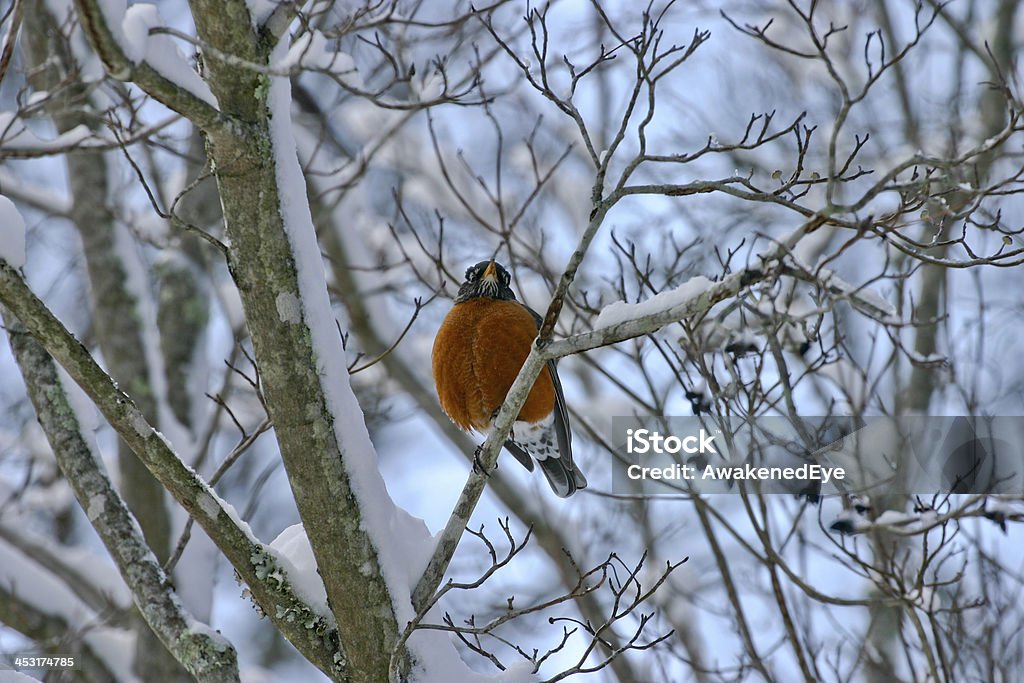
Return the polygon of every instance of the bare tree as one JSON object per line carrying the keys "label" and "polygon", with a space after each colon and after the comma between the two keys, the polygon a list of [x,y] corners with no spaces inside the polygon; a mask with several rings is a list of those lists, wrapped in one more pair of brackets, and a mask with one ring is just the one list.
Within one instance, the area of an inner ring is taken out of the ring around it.
{"label": "bare tree", "polygon": [[[10,351],[0,356],[0,623],[0,650],[75,654],[74,680],[231,680],[314,673],[339,681],[558,680],[595,673],[607,680],[1010,680],[1022,664],[1019,556],[1001,534],[1019,534],[1024,491],[988,492],[962,484],[919,494],[897,486],[883,494],[804,487],[779,495],[742,481],[720,496],[680,485],[667,494],[620,486],[628,463],[611,418],[693,414],[740,444],[738,425],[786,419],[797,453],[813,453],[840,425],[950,414],[981,418],[1021,413],[1014,289],[1020,286],[1024,110],[1016,68],[1021,36],[1019,2],[687,3],[495,4],[236,0],[122,6],[107,0],[13,0],[0,17],[0,300]],[[545,313],[536,343],[481,446],[441,414],[423,359],[465,266],[484,257],[507,264],[521,298]],[[548,497],[498,455],[544,363],[560,358],[580,457],[593,485],[565,503]],[[239,614],[235,582],[215,582],[219,566],[239,583],[254,615]]]}

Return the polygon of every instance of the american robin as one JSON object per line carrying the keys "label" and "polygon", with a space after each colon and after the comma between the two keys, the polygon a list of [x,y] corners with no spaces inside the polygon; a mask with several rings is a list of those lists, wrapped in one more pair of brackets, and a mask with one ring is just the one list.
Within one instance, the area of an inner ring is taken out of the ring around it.
{"label": "american robin", "polygon": [[[536,312],[517,301],[509,285],[511,276],[502,266],[491,260],[480,262],[468,269],[452,308],[445,318],[436,336],[432,353],[432,370],[442,408],[457,426],[466,431],[486,432],[489,428],[531,350],[542,320]],[[528,470],[533,471],[536,460],[554,492],[561,497],[567,497],[587,485],[586,478],[573,461],[568,413],[554,360],[548,361],[535,382],[504,446]]]}

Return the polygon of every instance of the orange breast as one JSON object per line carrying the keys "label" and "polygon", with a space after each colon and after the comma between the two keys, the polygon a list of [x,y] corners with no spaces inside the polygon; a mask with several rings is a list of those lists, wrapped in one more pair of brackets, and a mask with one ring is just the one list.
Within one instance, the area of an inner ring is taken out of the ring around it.
{"label": "orange breast", "polygon": [[[433,374],[442,408],[461,429],[483,431],[489,426],[493,414],[499,408],[528,355],[537,332],[537,326],[531,314],[518,302],[494,300],[480,297],[455,305],[445,318],[435,339],[432,355]],[[537,379],[519,415],[520,420],[535,422],[553,412],[555,398],[554,387],[546,366]]]}

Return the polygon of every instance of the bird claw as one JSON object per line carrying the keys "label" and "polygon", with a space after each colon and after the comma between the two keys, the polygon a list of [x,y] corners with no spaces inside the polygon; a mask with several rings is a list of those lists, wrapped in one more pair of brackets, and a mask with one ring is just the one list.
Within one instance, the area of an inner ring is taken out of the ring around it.
{"label": "bird claw", "polygon": [[483,448],[483,444],[481,444],[476,447],[473,458],[473,471],[479,473],[489,476],[490,472],[485,468],[481,459],[481,456]]}

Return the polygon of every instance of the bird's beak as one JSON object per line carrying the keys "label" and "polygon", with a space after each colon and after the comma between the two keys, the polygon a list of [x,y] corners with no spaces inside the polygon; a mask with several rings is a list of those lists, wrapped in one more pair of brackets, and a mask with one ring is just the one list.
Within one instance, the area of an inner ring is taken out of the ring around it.
{"label": "bird's beak", "polygon": [[488,265],[483,274],[483,279],[493,281],[497,279],[496,264],[494,260],[491,260]]}

